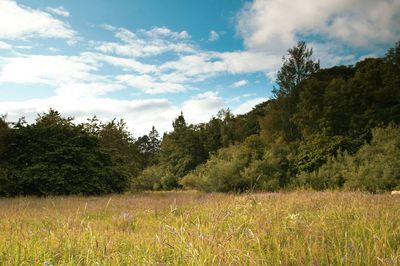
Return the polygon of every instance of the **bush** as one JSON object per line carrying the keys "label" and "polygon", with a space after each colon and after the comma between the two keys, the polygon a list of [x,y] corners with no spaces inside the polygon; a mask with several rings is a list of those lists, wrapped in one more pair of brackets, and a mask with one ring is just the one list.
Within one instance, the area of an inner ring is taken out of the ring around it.
{"label": "bush", "polygon": [[318,170],[310,173],[302,172],[297,177],[298,184],[320,190],[328,188],[338,188],[343,187],[350,190],[363,190],[371,192],[380,192],[400,188],[400,128],[396,125],[392,124],[385,128],[376,128],[372,130],[372,140],[370,144],[365,144],[353,155],[346,153],[340,153],[336,158],[330,157],[325,165],[321,166]]}
{"label": "bush", "polygon": [[300,172],[296,177],[295,185],[300,187],[311,188],[315,190],[320,190],[341,188],[345,182],[343,174],[343,171],[345,167],[345,159],[348,153],[339,153],[336,158],[334,157],[328,157],[326,164],[322,165],[318,170],[311,172]]}
{"label": "bush", "polygon": [[250,136],[242,144],[220,149],[217,153],[213,154],[209,160],[205,164],[201,165],[182,179],[180,183],[186,188],[194,188],[206,191],[218,191],[222,192],[233,191],[243,191],[249,189],[251,181],[249,178],[245,178],[242,174],[244,170],[250,163],[253,160],[261,159],[264,150],[264,146],[258,136]]}
{"label": "bush", "polygon": [[139,176],[133,179],[132,178],[131,188],[134,190],[158,190],[162,188],[162,178],[164,171],[160,166],[151,166],[143,170],[143,171]]}
{"label": "bush", "polygon": [[372,134],[373,138],[370,144],[364,146],[353,156],[346,156],[346,166],[343,170],[343,174],[346,179],[345,187],[353,190],[357,189],[366,190],[372,192],[378,192],[400,188],[400,127],[392,124],[385,128],[376,128],[372,130]]}

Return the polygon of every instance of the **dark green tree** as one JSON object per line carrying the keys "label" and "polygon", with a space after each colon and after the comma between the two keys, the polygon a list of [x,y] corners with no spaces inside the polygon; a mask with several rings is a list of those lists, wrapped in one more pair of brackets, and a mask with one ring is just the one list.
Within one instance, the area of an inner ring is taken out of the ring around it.
{"label": "dark green tree", "polygon": [[167,134],[165,134],[161,143],[160,158],[160,162],[165,171],[165,175],[163,179],[163,187],[169,189],[178,186],[178,183],[181,178],[200,164],[204,162],[208,157],[207,153],[204,149],[203,143],[201,141],[200,132],[196,130],[192,125],[187,125],[182,112],[181,115],[177,117],[173,123],[174,130]]}
{"label": "dark green tree", "polygon": [[288,55],[283,57],[283,64],[281,68],[278,72],[276,82],[279,87],[274,89],[273,94],[277,97],[287,95],[299,84],[304,80],[312,75],[318,71],[320,67],[319,61],[312,60],[312,55],[313,51],[312,48],[307,48],[306,43],[300,40],[297,45],[292,48],[288,50]]}
{"label": "dark green tree", "polygon": [[0,162],[1,175],[0,194],[8,196],[17,195],[58,195],[81,194],[88,195],[121,192],[128,188],[128,175],[121,165],[113,159],[112,155],[102,148],[98,138],[87,133],[81,125],[72,124],[72,118],[63,118],[57,111],[51,110],[49,112],[40,115],[34,124],[29,124],[19,121],[9,132],[6,150],[4,154],[5,159]]}
{"label": "dark green tree", "polygon": [[143,168],[153,165],[157,163],[158,163],[158,158],[160,147],[161,142],[158,131],[154,128],[154,125],[148,135],[146,135],[139,137],[135,144],[137,147],[140,154],[140,158]]}
{"label": "dark green tree", "polygon": [[137,176],[143,168],[140,161],[140,157],[139,152],[135,144],[135,140],[131,134],[127,129],[125,121],[113,119],[113,120],[107,123],[100,125],[100,129],[98,135],[100,141],[100,145],[112,155],[113,159],[117,161],[120,165],[125,167],[131,177]]}
{"label": "dark green tree", "polygon": [[149,141],[149,149],[152,155],[155,156],[159,150],[160,148],[160,144],[161,142],[160,137],[158,132],[153,125],[152,128],[149,133],[148,135]]}

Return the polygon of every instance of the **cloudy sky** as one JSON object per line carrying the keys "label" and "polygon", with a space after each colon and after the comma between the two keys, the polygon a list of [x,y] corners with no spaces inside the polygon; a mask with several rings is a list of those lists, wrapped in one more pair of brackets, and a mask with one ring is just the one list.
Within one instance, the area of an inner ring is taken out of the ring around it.
{"label": "cloudy sky", "polygon": [[275,72],[280,68],[282,55],[299,40],[305,40],[314,50],[315,57],[320,59],[322,66],[327,67],[338,64],[351,64],[362,58],[382,55],[400,39],[400,0],[200,0],[0,0],[0,114],[6,114],[11,122],[24,115],[31,122],[38,113],[46,111],[51,107],[65,115],[75,117],[78,123],[94,115],[106,120],[116,117],[125,119],[132,133],[137,136],[147,133],[153,124],[161,132],[171,129],[171,122],[182,110],[188,121],[194,123],[206,121],[220,109],[228,107],[236,114],[247,112],[256,104],[270,98]]}

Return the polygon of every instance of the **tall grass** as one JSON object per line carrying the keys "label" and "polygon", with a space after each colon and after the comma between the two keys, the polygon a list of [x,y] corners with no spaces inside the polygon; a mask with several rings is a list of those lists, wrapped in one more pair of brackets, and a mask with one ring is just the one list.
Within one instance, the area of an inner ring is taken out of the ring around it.
{"label": "tall grass", "polygon": [[0,199],[0,265],[42,265],[46,262],[57,265],[257,265],[400,265],[400,197],[357,193],[323,192],[304,192],[238,195],[228,194],[205,194],[193,192],[164,192],[133,195],[118,195],[107,197],[65,197]]}

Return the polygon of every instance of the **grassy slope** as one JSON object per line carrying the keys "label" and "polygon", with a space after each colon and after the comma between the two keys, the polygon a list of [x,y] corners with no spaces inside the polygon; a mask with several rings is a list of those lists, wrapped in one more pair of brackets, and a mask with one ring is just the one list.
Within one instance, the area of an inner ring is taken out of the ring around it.
{"label": "grassy slope", "polygon": [[204,194],[192,192],[172,192],[92,198],[75,197],[38,199],[34,198],[0,199],[0,265],[42,265],[46,260],[57,265],[149,265],[214,265],[218,264],[275,265],[281,264],[286,265],[393,265],[400,264],[400,197],[388,195],[373,195],[358,193],[304,192],[281,194],[256,194],[248,195]]}

